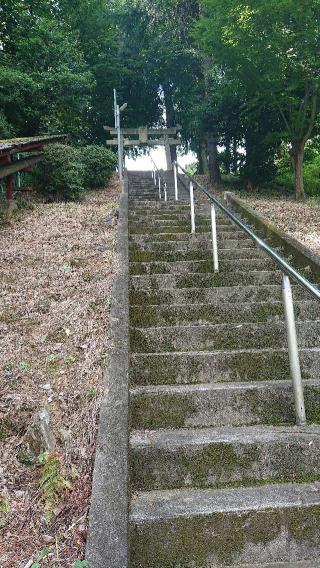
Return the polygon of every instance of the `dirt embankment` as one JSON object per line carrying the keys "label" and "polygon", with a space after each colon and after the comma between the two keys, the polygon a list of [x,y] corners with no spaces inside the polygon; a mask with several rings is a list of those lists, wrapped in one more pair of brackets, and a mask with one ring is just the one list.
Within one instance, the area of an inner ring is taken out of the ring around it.
{"label": "dirt embankment", "polygon": [[[90,192],[82,203],[40,204],[0,229],[0,271],[1,275],[0,318],[0,568],[28,567],[37,562],[42,566],[60,567],[83,566],[84,551],[97,420],[103,388],[103,375],[110,346],[109,331],[109,310],[113,277],[118,265],[115,251],[116,227],[111,213],[118,207],[119,185],[114,179],[106,190]],[[25,450],[24,437],[34,415],[42,408],[47,408],[55,441],[55,452],[41,455],[36,460]]]}

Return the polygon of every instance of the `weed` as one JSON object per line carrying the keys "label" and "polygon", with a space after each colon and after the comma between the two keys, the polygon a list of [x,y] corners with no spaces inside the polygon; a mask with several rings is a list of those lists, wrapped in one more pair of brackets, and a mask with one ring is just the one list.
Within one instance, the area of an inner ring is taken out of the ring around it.
{"label": "weed", "polygon": [[20,364],[20,370],[25,371],[29,371],[30,369],[30,364],[26,361],[22,361]]}
{"label": "weed", "polygon": [[86,389],[85,393],[84,393],[87,400],[92,400],[96,395],[96,389],[92,388],[87,388],[89,389]]}
{"label": "weed", "polygon": [[78,560],[73,564],[72,568],[88,568],[89,566],[88,561],[84,560],[82,561]]}
{"label": "weed", "polygon": [[69,274],[72,270],[72,266],[68,263],[64,263],[64,264],[60,266],[60,271],[67,274],[68,272]]}
{"label": "weed", "polygon": [[72,355],[67,355],[65,356],[64,357],[64,362],[67,364],[72,364],[76,362],[77,361],[77,357]]}
{"label": "weed", "polygon": [[53,515],[53,509],[56,502],[62,497],[65,490],[67,489],[71,489],[71,483],[61,474],[62,466],[61,461],[57,455],[46,452],[39,455],[38,459],[41,465],[43,466],[39,484],[42,491],[42,500],[44,503],[46,513],[45,514],[45,518],[48,523],[51,520]]}
{"label": "weed", "polygon": [[10,505],[8,501],[4,496],[0,494],[0,528],[4,527],[6,523],[6,516],[10,511]]}

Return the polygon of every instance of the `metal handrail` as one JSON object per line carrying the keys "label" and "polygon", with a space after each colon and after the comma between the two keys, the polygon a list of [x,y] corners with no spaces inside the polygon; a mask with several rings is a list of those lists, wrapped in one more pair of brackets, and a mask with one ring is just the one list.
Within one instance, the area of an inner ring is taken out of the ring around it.
{"label": "metal handrail", "polygon": [[173,162],[175,186],[177,187],[178,170],[180,169],[190,180],[191,235],[196,232],[195,219],[194,186],[208,197],[211,202],[211,219],[212,229],[213,263],[215,272],[219,272],[218,252],[216,218],[215,205],[230,219],[239,227],[270,257],[274,260],[281,269],[283,274],[282,292],[287,333],[288,349],[291,375],[293,384],[297,425],[302,425],[306,423],[306,417],[304,396],[296,329],[292,291],[289,276],[296,282],[309,292],[315,298],[320,301],[320,290],[287,262],[283,258],[252,230],[236,216],[212,194],[191,176],[188,173],[178,162]]}
{"label": "metal handrail", "polygon": [[294,279],[299,284],[302,286],[318,300],[320,300],[320,290],[287,262],[262,239],[257,236],[255,232],[239,219],[212,194],[191,176],[188,173],[185,169],[176,162],[175,163],[178,168],[188,177],[195,187],[201,191],[222,211],[238,226],[262,249],[280,266],[281,270]]}
{"label": "metal handrail", "polygon": [[[151,155],[150,157],[151,161],[154,167],[154,169],[152,172],[152,177],[154,181],[155,187],[158,183],[159,197],[160,201],[162,197],[161,188],[161,181],[162,181],[164,189],[164,198],[166,202],[167,200],[167,184],[166,182],[161,175],[160,171],[157,166],[152,157]],[[156,171],[158,175],[158,180],[157,182],[156,175]]]}

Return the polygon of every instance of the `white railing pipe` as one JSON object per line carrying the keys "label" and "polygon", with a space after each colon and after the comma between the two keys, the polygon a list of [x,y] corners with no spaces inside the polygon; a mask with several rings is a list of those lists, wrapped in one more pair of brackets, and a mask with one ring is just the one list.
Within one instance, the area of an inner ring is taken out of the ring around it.
{"label": "white railing pipe", "polygon": [[178,167],[176,163],[174,163],[174,181],[175,197],[175,201],[178,201]]}
{"label": "white railing pipe", "polygon": [[192,181],[190,183],[190,198],[191,218],[191,234],[195,234],[196,229],[195,226],[195,214],[194,195],[194,189]]}
{"label": "white railing pipe", "polygon": [[219,272],[219,265],[218,252],[217,235],[216,214],[216,212],[214,204],[211,204],[211,217],[212,235],[213,257],[213,261],[214,271],[215,273]]}
{"label": "white railing pipe", "polygon": [[303,389],[299,356],[295,321],[293,301],[292,290],[289,278],[286,274],[283,274],[282,292],[285,311],[285,316],[287,332],[289,357],[291,374],[293,384],[296,416],[297,425],[302,425],[306,423],[306,416]]}

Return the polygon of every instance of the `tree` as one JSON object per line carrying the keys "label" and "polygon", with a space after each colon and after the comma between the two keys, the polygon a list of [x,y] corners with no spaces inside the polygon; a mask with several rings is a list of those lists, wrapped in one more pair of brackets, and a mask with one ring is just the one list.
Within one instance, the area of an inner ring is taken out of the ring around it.
{"label": "tree", "polygon": [[245,4],[235,0],[203,0],[205,12],[198,26],[197,35],[206,53],[226,67],[230,73],[236,73],[243,86],[251,92],[254,86],[254,99],[258,102],[278,113],[283,122],[283,137],[289,141],[295,177],[296,198],[304,197],[303,174],[303,159],[305,146],[312,133],[318,112],[319,82],[319,68],[318,64],[319,40],[320,0],[301,0],[298,4],[292,0],[271,0],[267,3],[263,0],[247,0]]}

